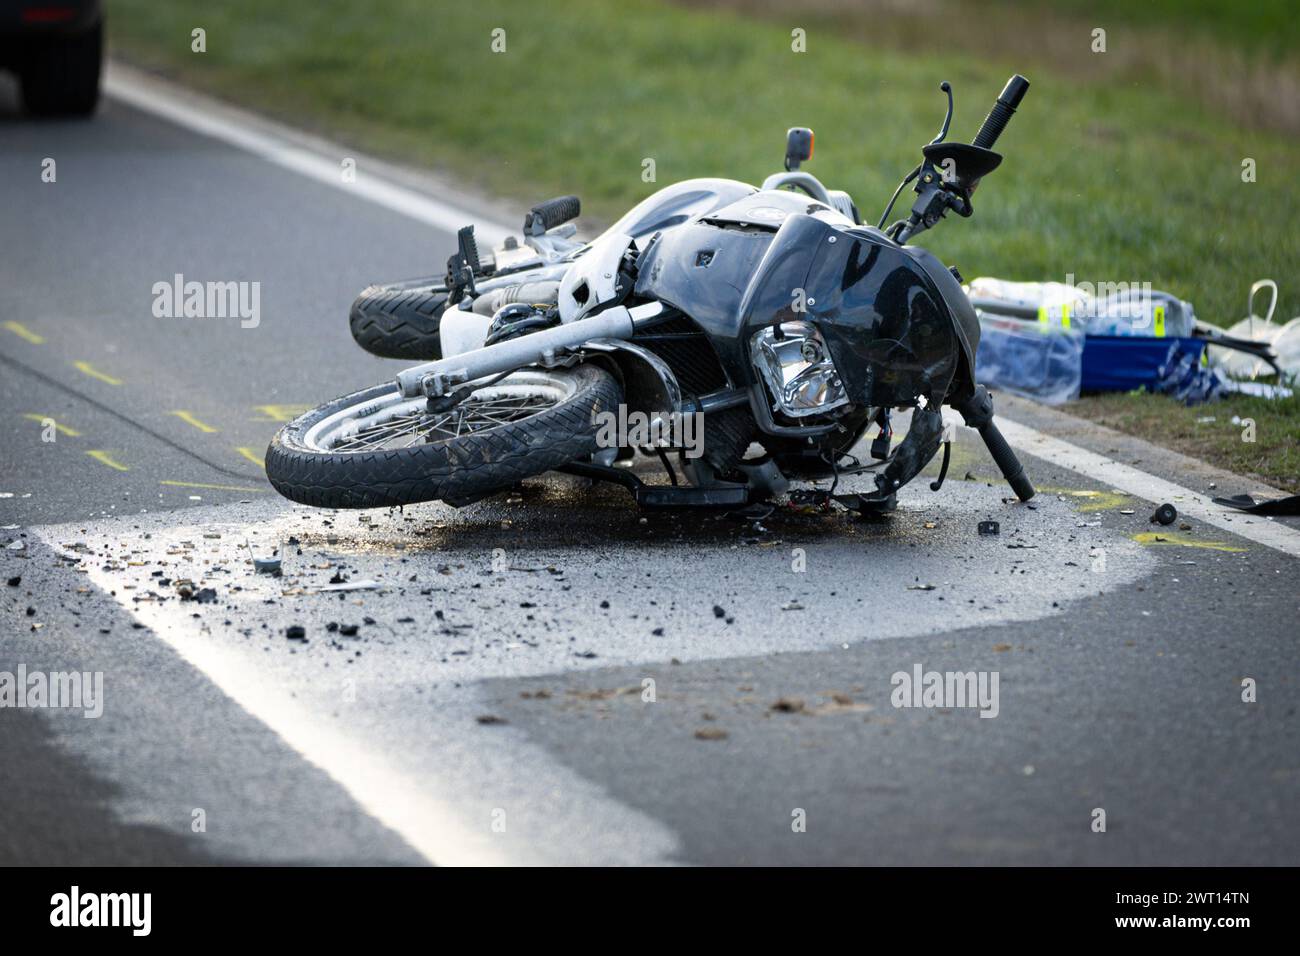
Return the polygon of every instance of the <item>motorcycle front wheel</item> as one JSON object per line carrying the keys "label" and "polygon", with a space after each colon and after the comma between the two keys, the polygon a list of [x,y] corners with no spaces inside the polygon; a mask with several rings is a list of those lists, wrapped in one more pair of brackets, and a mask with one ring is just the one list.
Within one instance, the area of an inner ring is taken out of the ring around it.
{"label": "motorcycle front wheel", "polygon": [[372,508],[439,500],[461,506],[507,488],[522,480],[586,457],[597,450],[598,413],[615,410],[622,397],[618,384],[608,372],[596,365],[580,365],[568,370],[520,370],[495,383],[483,385],[450,411],[429,412],[425,398],[404,398],[393,381],[338,398],[286,424],[273,439],[264,458],[268,479],[279,493],[298,503],[331,508]]}

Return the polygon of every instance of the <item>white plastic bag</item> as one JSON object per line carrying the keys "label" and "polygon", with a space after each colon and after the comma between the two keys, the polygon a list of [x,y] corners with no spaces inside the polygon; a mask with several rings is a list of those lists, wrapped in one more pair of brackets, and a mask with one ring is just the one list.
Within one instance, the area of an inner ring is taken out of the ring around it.
{"label": "white plastic bag", "polygon": [[[1251,287],[1248,300],[1248,316],[1227,329],[1225,334],[1230,337],[1272,344],[1283,329],[1271,321],[1277,303],[1278,289],[1274,280],[1265,279],[1255,282]],[[1271,367],[1264,361],[1244,352],[1211,345],[1208,349],[1210,363],[1230,377],[1244,379],[1271,374]],[[1253,302],[1256,292],[1266,288],[1272,291],[1272,299],[1264,317],[1257,317],[1254,311]]]}

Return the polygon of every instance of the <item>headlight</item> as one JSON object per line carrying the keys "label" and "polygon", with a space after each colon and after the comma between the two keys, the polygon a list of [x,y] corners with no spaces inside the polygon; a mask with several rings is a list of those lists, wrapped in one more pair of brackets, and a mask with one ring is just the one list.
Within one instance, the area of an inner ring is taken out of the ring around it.
{"label": "headlight", "polygon": [[842,382],[816,325],[806,321],[788,321],[780,324],[779,329],[769,326],[756,333],[751,341],[750,356],[774,400],[776,409],[790,417],[802,417],[823,413],[848,403]]}

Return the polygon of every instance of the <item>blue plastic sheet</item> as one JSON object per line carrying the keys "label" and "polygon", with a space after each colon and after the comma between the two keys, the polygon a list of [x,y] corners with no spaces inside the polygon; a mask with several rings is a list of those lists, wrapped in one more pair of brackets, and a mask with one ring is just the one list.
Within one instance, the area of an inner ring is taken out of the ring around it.
{"label": "blue plastic sheet", "polygon": [[1157,338],[1088,335],[1082,355],[1082,391],[1125,392],[1140,389],[1167,394],[1191,406],[1216,398],[1223,384],[1216,372],[1200,364],[1205,345],[1203,340],[1186,337]]}
{"label": "blue plastic sheet", "polygon": [[1166,394],[1189,406],[1219,398],[1226,386],[1222,375],[1202,362],[1206,341],[1192,337],[1112,336],[1088,334],[1058,325],[980,312],[981,335],[976,364],[976,379],[985,385],[1049,404],[1061,404],[1077,398],[1081,392],[1126,392],[1141,390]]}
{"label": "blue plastic sheet", "polygon": [[1003,390],[1048,404],[1062,404],[1078,397],[1082,379],[1082,357],[1085,336],[1080,332],[1056,326],[1048,328],[1038,323],[980,313],[981,336],[976,359],[976,379],[994,390]]}
{"label": "blue plastic sheet", "polygon": [[1157,374],[1158,378],[1153,390],[1170,396],[1189,406],[1217,399],[1223,390],[1224,383],[1218,371],[1203,365],[1201,359],[1206,346],[1204,341],[1177,339]]}

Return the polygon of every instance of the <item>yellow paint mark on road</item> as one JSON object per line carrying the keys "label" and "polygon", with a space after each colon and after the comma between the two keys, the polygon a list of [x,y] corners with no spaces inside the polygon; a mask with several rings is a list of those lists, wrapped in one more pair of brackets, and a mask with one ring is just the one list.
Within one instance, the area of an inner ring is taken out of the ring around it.
{"label": "yellow paint mark on road", "polygon": [[38,345],[44,344],[45,338],[16,321],[9,320],[3,323],[3,327],[31,344]]}
{"label": "yellow paint mark on road", "polygon": [[1144,545],[1160,544],[1213,550],[1231,553],[1240,553],[1247,552],[1246,548],[1233,546],[1221,541],[1202,541],[1172,532],[1143,532],[1132,536],[1133,540]]}
{"label": "yellow paint mark on road", "polygon": [[82,433],[74,428],[60,423],[50,416],[33,413],[24,413],[23,418],[40,423],[43,427],[47,421],[51,423],[58,434],[64,435],[70,437],[81,437]]}
{"label": "yellow paint mark on road", "polygon": [[[1132,503],[1130,497],[1118,492],[1048,486],[1036,486],[1037,493],[1056,495],[1069,498],[1078,499],[1081,503],[1074,509],[1079,512],[1094,512],[1115,509]],[[1001,477],[993,477],[974,475],[973,480],[990,484],[996,486],[1005,480]]]}
{"label": "yellow paint mark on road", "polygon": [[307,405],[288,404],[284,405],[266,405],[254,406],[254,410],[260,413],[262,417],[254,420],[259,421],[270,421],[282,423],[287,422],[311,409],[313,406]]}
{"label": "yellow paint mark on road", "polygon": [[1131,500],[1128,496],[1115,492],[1055,487],[1040,487],[1036,489],[1041,493],[1058,495],[1066,497],[1080,499],[1082,503],[1075,509],[1080,512],[1094,512],[1114,509],[1129,504]]}
{"label": "yellow paint mark on road", "polygon": [[113,459],[108,451],[100,450],[89,450],[84,453],[101,463],[115,470],[124,472],[129,470],[128,466],[122,464]]}
{"label": "yellow paint mark on road", "polygon": [[110,385],[119,386],[123,384],[122,380],[116,378],[94,368],[90,363],[83,360],[80,360],[73,363],[76,368],[86,375],[104,382]]}
{"label": "yellow paint mark on road", "polygon": [[163,480],[159,483],[165,486],[241,492],[252,493],[263,493],[268,489],[262,488],[189,482],[170,480]]}
{"label": "yellow paint mark on road", "polygon": [[265,467],[264,461],[263,457],[257,454],[255,449],[250,447],[239,447],[235,449],[241,456],[260,467]]}
{"label": "yellow paint mark on road", "polygon": [[218,429],[197,419],[191,412],[184,410],[173,410],[168,413],[174,416],[204,433],[215,433],[219,431]]}

